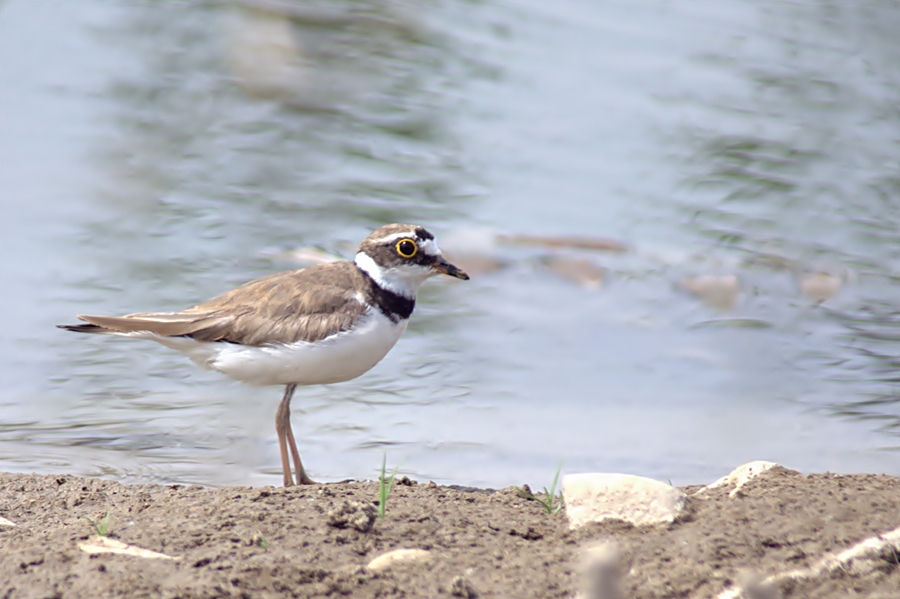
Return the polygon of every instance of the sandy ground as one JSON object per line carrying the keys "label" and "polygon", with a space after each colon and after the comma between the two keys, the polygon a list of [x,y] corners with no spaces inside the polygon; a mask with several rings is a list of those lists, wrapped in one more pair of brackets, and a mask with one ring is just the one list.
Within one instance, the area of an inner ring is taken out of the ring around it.
{"label": "sandy ground", "polygon": [[[693,495],[697,488],[684,489],[690,496],[687,513],[673,524],[638,528],[619,522],[606,522],[570,532],[564,511],[548,515],[540,503],[523,498],[516,487],[500,490],[457,489],[403,480],[391,492],[385,518],[373,520],[378,483],[355,482],[287,488],[204,488],[192,486],[129,485],[65,475],[45,476],[0,473],[0,516],[17,525],[0,524],[0,599],[62,597],[470,597],[572,597],[580,587],[579,557],[584,547],[601,540],[615,540],[621,552],[625,598],[714,597],[738,580],[812,566],[826,553],[841,551],[868,537],[900,527],[900,478],[872,475],[805,475],[778,467],[745,485],[734,498],[723,488]],[[900,597],[900,571],[897,553],[891,549],[867,569],[839,568],[812,579],[760,590],[752,599],[782,597]],[[177,558],[167,559],[111,554],[89,554],[78,546],[93,539],[93,525],[109,511],[107,538]],[[431,559],[375,571],[365,567],[373,558],[398,547],[428,549]]]}

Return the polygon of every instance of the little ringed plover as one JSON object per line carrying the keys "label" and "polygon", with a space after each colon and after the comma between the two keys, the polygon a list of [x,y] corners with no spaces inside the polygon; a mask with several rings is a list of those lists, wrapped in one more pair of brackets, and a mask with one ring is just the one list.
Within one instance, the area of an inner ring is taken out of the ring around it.
{"label": "little ringed plover", "polygon": [[445,260],[432,234],[419,225],[393,224],[379,228],[362,241],[354,260],[331,263],[265,276],[181,312],[139,313],[122,316],[77,316],[88,324],[58,325],[67,330],[152,340],[183,353],[202,368],[215,370],[235,379],[256,385],[285,385],[285,391],[275,417],[285,486],[293,485],[288,449],[293,460],[298,484],[313,484],[302,465],[290,422],[290,402],[297,386],[334,383],[354,379],[374,367],[399,340],[413,311],[418,288],[427,279],[440,273],[467,280],[469,275]]}

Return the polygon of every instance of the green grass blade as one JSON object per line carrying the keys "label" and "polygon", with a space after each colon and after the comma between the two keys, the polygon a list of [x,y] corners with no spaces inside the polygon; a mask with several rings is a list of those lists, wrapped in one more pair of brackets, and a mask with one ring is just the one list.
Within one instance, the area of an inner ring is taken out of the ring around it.
{"label": "green grass blade", "polygon": [[388,497],[393,487],[395,476],[399,467],[394,469],[389,476],[387,476],[386,465],[386,454],[384,454],[379,480],[379,494],[378,517],[381,518],[385,517],[386,506]]}

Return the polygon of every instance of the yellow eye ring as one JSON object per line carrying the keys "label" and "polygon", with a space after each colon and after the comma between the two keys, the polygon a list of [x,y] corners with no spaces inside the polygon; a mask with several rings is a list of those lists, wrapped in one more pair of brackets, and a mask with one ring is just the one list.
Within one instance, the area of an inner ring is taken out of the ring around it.
{"label": "yellow eye ring", "polygon": [[397,242],[395,247],[397,252],[401,257],[409,259],[415,256],[418,251],[418,247],[415,241],[408,238],[404,238]]}

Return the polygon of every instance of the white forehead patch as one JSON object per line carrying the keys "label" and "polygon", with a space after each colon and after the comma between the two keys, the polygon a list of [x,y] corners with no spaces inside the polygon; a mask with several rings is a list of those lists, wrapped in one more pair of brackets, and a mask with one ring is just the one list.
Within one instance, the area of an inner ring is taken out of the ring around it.
{"label": "white forehead patch", "polygon": [[438,256],[442,255],[442,253],[434,239],[426,239],[428,240],[423,240],[419,243],[419,247],[421,251],[426,254],[432,256]]}
{"label": "white forehead patch", "polygon": [[[418,242],[419,249],[424,253],[431,256],[441,256],[442,253],[434,239],[425,239]],[[407,232],[395,233],[379,239],[378,241],[388,243],[399,240],[404,238],[417,239],[415,231],[409,231]]]}

